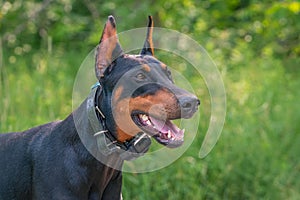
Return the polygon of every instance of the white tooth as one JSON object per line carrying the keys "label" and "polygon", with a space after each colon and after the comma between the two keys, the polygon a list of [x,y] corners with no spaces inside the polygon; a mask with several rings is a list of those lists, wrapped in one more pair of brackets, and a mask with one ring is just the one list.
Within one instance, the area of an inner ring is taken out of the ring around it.
{"label": "white tooth", "polygon": [[170,130],[168,130],[168,136],[167,134],[168,139],[170,139],[172,135]]}
{"label": "white tooth", "polygon": [[144,114],[143,113],[142,118],[145,122],[146,121],[148,120],[148,116]]}
{"label": "white tooth", "polygon": [[147,125],[151,125],[151,124],[150,120],[147,120],[146,123]]}

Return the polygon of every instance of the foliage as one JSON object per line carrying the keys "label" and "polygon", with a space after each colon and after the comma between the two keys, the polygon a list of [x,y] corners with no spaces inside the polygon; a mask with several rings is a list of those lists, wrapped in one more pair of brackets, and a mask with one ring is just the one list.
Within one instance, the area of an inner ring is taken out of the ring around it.
{"label": "foliage", "polygon": [[[88,52],[97,44],[107,15],[112,14],[117,18],[119,31],[146,26],[146,15],[153,14],[156,26],[170,28],[188,34],[204,46],[217,64],[224,80],[227,93],[227,117],[221,138],[212,152],[204,160],[198,157],[199,148],[209,120],[209,96],[203,83],[197,92],[203,102],[201,106],[201,121],[197,138],[185,154],[172,165],[159,171],[143,174],[124,174],[124,199],[298,199],[300,194],[300,162],[299,158],[300,146],[300,108],[298,104],[300,97],[299,67],[300,63],[300,24],[299,19],[300,5],[298,1],[287,1],[228,0],[224,1],[208,0],[199,1],[185,0],[176,0],[142,1],[132,0],[125,1],[118,0],[106,2],[65,0],[23,1],[19,0],[9,1],[0,1],[0,132],[23,130],[42,123],[66,117],[72,110],[71,96],[74,79],[78,68]],[[191,72],[186,72],[190,76],[193,84],[199,84]]]}

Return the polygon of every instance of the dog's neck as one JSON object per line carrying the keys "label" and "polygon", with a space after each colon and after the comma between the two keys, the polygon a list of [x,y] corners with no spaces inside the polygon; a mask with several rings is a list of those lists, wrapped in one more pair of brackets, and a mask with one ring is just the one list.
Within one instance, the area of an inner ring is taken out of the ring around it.
{"label": "dog's neck", "polygon": [[79,108],[72,113],[75,128],[83,146],[89,153],[92,156],[102,163],[108,166],[109,167],[120,170],[122,169],[123,161],[117,152],[114,152],[108,155],[102,152],[99,149],[97,141],[97,137],[95,137],[95,131],[93,127],[95,127],[94,123],[99,123],[99,121],[91,121],[89,115],[88,109],[87,109],[90,102],[88,97],[79,107]]}
{"label": "dog's neck", "polygon": [[73,117],[76,130],[84,146],[96,159],[110,167],[116,169],[121,170],[122,166],[124,160],[130,160],[135,159],[143,155],[147,152],[151,144],[151,139],[145,133],[141,133],[137,135],[131,140],[124,143],[118,142],[114,135],[108,130],[106,124],[113,123],[111,119],[106,117],[107,115],[101,111],[102,105],[99,105],[101,94],[101,89],[102,89],[100,85],[95,85],[92,89],[88,97],[80,106],[77,110],[73,112]]}

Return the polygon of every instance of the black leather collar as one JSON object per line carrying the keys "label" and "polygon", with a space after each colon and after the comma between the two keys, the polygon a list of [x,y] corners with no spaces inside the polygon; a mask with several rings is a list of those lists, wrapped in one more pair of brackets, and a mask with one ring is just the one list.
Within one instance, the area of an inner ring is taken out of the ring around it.
{"label": "black leather collar", "polygon": [[151,139],[146,133],[140,132],[130,140],[123,143],[119,142],[110,132],[106,127],[105,122],[105,116],[100,109],[99,105],[97,105],[97,98],[101,95],[102,91],[102,86],[98,83],[92,87],[87,100],[87,111],[89,120],[92,127],[94,131],[94,135],[97,141],[98,150],[104,155],[108,156],[113,153],[118,152],[122,160],[132,160],[137,158],[143,155],[147,152],[151,144]]}

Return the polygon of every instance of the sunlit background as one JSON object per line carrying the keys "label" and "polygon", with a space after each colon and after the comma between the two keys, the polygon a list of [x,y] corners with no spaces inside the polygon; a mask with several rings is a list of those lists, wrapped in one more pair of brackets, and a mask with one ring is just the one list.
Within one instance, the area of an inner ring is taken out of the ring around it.
{"label": "sunlit background", "polygon": [[[147,25],[147,16],[152,15],[156,26],[177,30],[190,36],[204,47],[217,65],[225,84],[227,95],[227,114],[222,136],[213,150],[205,159],[199,159],[198,154],[210,117],[210,97],[204,82],[194,75],[186,63],[177,63],[180,59],[163,60],[191,78],[190,83],[199,86],[196,92],[202,103],[200,110],[200,124],[197,136],[190,148],[174,164],[158,171],[142,174],[124,173],[123,199],[298,199],[300,195],[300,108],[299,104],[300,96],[300,3],[296,1],[265,1],[247,0],[217,1],[165,0],[155,1],[121,0],[104,2],[88,0],[79,1],[69,0],[48,0],[40,1],[24,0],[0,1],[0,132],[20,131],[47,122],[64,118],[72,112],[72,92],[75,76],[84,58],[98,43],[107,16],[111,14],[115,16],[119,32]],[[158,53],[157,58],[164,59],[164,53]]]}

